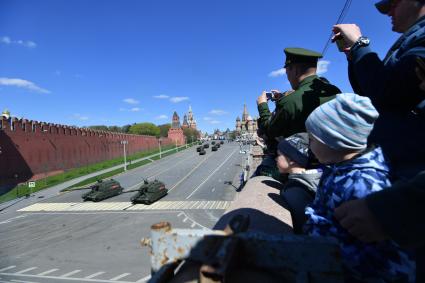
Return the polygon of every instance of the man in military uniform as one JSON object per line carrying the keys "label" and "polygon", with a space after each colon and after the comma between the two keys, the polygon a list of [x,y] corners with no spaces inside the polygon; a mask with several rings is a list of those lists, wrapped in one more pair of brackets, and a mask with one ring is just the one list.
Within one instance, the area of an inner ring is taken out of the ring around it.
{"label": "man in military uniform", "polygon": [[273,139],[280,136],[287,137],[300,132],[305,132],[305,122],[309,114],[318,106],[334,98],[336,94],[341,92],[337,87],[316,75],[318,59],[323,57],[320,53],[302,48],[286,48],[284,51],[286,55],[285,65],[287,77],[294,91],[285,96],[283,94],[276,102],[276,108],[273,116],[269,109],[267,102],[266,92],[263,92],[257,99],[258,110],[260,115],[259,122],[259,126],[269,139]]}
{"label": "man in military uniform", "polygon": [[[305,122],[309,114],[318,106],[334,98],[336,94],[341,92],[337,87],[331,84],[325,79],[316,75],[318,59],[323,55],[317,52],[301,48],[285,48],[286,60],[284,65],[288,79],[294,91],[282,94],[277,98],[275,111],[271,114],[267,102],[267,96],[265,91],[257,98],[257,104],[260,117],[258,121],[258,127],[265,137],[267,141],[269,152],[275,154],[275,148],[277,143],[274,138],[282,136],[287,137],[300,132],[305,132]],[[270,162],[264,161],[267,166],[275,167],[271,165]]]}

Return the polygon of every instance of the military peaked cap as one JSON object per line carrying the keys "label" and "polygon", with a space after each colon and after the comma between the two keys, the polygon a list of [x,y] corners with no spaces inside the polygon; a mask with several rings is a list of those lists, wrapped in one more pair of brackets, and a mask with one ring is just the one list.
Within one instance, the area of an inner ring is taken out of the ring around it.
{"label": "military peaked cap", "polygon": [[290,64],[295,63],[317,63],[318,59],[323,57],[322,54],[314,51],[302,48],[285,48],[284,51],[286,55],[285,67],[286,67]]}

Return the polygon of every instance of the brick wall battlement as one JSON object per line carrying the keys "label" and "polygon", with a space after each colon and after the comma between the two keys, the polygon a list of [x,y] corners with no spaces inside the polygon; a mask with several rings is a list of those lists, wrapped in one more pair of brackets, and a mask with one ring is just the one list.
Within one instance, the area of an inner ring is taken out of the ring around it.
{"label": "brick wall battlement", "polygon": [[[123,146],[120,141],[127,140],[126,150],[128,155],[147,150],[158,148],[158,141],[156,137],[109,132],[42,122],[24,119],[11,118],[7,119],[1,115],[0,120],[0,185],[18,181],[23,182],[36,175],[46,175],[99,162],[116,158],[123,156]],[[173,141],[167,138],[162,138],[162,146],[173,144]]]}

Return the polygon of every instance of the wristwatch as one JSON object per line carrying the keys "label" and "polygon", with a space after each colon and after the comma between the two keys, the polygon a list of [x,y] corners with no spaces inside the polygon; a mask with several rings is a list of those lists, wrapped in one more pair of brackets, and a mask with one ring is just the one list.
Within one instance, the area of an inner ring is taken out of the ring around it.
{"label": "wristwatch", "polygon": [[368,46],[370,43],[370,39],[366,37],[362,36],[360,37],[359,37],[357,41],[354,43],[350,49],[351,52],[358,49],[358,48]]}

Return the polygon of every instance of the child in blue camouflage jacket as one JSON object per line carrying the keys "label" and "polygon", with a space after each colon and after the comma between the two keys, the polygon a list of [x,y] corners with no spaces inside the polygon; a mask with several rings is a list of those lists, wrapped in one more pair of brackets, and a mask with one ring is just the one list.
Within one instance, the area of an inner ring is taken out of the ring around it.
{"label": "child in blue camouflage jacket", "polygon": [[340,246],[347,282],[415,282],[415,263],[410,254],[401,248],[394,242],[389,240],[382,242],[369,244],[361,242],[348,233],[334,218],[334,209],[345,201],[362,198],[374,192],[382,190],[390,186],[389,169],[381,149],[377,147],[367,147],[367,139],[378,114],[368,98],[348,93],[338,94],[335,99],[319,106],[311,113],[306,122],[306,128],[310,136],[310,149],[324,166],[323,174],[313,204],[306,208],[307,222],[303,228],[306,233],[313,236],[329,236],[337,239]]}

